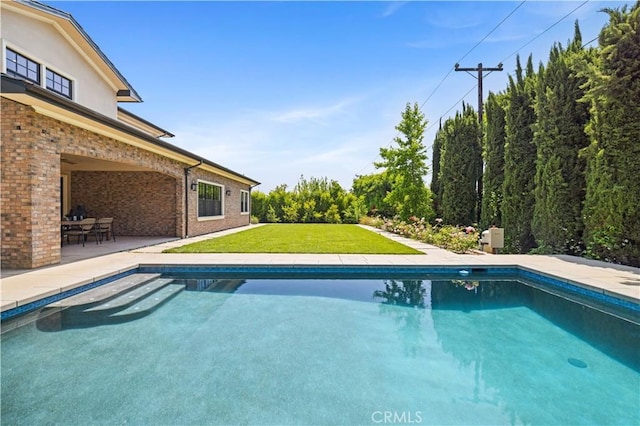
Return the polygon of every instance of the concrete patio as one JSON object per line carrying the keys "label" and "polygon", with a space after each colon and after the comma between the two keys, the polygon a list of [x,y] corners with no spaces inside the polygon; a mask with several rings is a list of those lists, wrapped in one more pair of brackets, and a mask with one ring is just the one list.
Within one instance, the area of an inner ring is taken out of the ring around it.
{"label": "concrete patio", "polygon": [[186,239],[170,239],[160,240],[118,237],[117,243],[107,242],[99,245],[89,242],[84,248],[67,246],[63,255],[64,259],[62,265],[26,271],[3,271],[0,286],[1,307],[3,311],[102,279],[117,273],[134,269],[141,265],[266,265],[289,266],[311,265],[390,266],[447,266],[466,267],[517,266],[572,282],[587,288],[622,298],[636,303],[640,303],[640,269],[568,256],[455,254],[442,249],[372,228],[368,229],[422,251],[425,255],[291,254],[162,254],[164,249],[246,230],[249,226]]}
{"label": "concrete patio", "polygon": [[[66,243],[61,246],[61,260],[60,264],[37,269],[37,270],[54,268],[78,261],[120,252],[126,252],[132,250],[163,243],[170,241],[180,240],[174,237],[149,237],[127,236],[117,236],[115,241],[113,240],[103,241],[102,244],[98,244],[90,237],[83,247],[83,244],[73,241],[69,244]],[[0,277],[5,278],[35,271],[32,269],[3,269],[0,272]]]}

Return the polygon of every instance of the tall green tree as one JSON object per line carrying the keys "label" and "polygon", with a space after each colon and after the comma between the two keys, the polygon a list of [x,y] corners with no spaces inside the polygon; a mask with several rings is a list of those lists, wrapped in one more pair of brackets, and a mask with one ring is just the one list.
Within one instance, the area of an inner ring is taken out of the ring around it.
{"label": "tall green tree", "polygon": [[505,101],[505,95],[490,92],[485,107],[485,130],[483,153],[485,165],[483,177],[483,193],[480,224],[483,229],[493,225],[501,228],[502,222],[501,204],[503,197],[504,169],[505,123],[505,111],[503,105]]}
{"label": "tall green tree", "polygon": [[533,68],[532,57],[528,59],[526,75],[523,74],[519,56],[516,61],[516,79],[509,75],[509,87],[507,91],[507,104],[505,118],[505,155],[502,212],[502,220],[505,236],[505,249],[512,253],[525,253],[535,247],[535,241],[531,231],[531,225],[535,200],[534,191],[534,183],[536,167],[536,149],[533,140],[532,125],[536,122],[534,108],[536,76]]}
{"label": "tall green tree", "polygon": [[411,216],[428,217],[433,215],[431,205],[431,194],[423,179],[428,170],[426,163],[426,148],[423,143],[424,133],[427,122],[416,102],[413,106],[408,102],[402,114],[402,121],[395,127],[401,135],[394,138],[397,147],[380,148],[380,154],[382,161],[374,163],[377,168],[385,168],[392,185],[391,189],[385,198],[385,202],[394,207],[396,214],[403,219],[407,219]]}
{"label": "tall green tree", "polygon": [[357,176],[353,181],[352,186],[352,193],[357,197],[361,198],[369,214],[385,217],[393,217],[395,214],[395,209],[384,200],[392,189],[392,185],[385,170],[384,172],[373,174]]}
{"label": "tall green tree", "polygon": [[587,162],[586,175],[587,186],[583,213],[586,227],[585,236],[588,255],[598,258],[640,267],[640,18],[640,1],[632,7],[617,9],[604,9],[609,15],[609,21],[599,34],[600,51],[593,63],[584,63],[583,74],[589,79],[585,100],[589,102],[591,116],[587,129],[591,144],[582,152]]}
{"label": "tall green tree", "polygon": [[430,188],[432,193],[434,210],[436,215],[441,218],[442,214],[442,193],[440,177],[440,168],[441,154],[443,143],[444,135],[442,127],[442,122],[440,119],[439,127],[434,140],[432,148],[433,152],[432,159],[432,178]]}
{"label": "tall green tree", "polygon": [[558,43],[552,47],[546,68],[541,66],[538,75],[535,105],[536,121],[534,128],[534,141],[537,151],[535,185],[535,204],[532,223],[532,231],[537,243],[553,253],[581,254],[583,247],[582,243],[583,223],[581,211],[585,195],[584,159],[579,157],[579,151],[587,146],[588,138],[584,131],[589,116],[587,104],[578,101],[584,96],[584,90],[580,88],[586,83],[586,79],[578,76],[573,66],[577,55],[584,55],[579,27],[576,21],[574,39],[569,44],[566,50]]}
{"label": "tall green tree", "polygon": [[441,150],[440,173],[440,179],[442,191],[442,217],[445,223],[460,225],[468,225],[476,222],[477,216],[478,202],[477,183],[481,170],[481,160],[480,129],[476,113],[471,106],[463,104],[463,113],[456,113],[455,118],[447,120],[444,125],[443,146]]}

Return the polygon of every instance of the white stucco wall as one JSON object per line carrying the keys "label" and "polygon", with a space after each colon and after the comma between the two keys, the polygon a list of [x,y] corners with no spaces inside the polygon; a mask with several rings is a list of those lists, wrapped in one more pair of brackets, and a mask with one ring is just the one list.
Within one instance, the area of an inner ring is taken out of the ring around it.
{"label": "white stucco wall", "polygon": [[[91,65],[81,52],[72,45],[54,25],[16,13],[3,8],[0,25],[1,30],[0,34],[2,45],[2,72],[6,72],[6,46],[71,80],[73,85],[73,101],[116,120],[117,114],[116,89],[109,84]],[[46,87],[46,76],[45,69],[41,67],[41,86]]]}

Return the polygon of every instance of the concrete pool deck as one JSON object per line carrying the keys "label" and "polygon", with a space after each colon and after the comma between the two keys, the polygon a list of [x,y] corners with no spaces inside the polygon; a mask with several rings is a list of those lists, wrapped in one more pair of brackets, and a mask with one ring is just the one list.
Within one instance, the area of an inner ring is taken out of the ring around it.
{"label": "concrete pool deck", "polygon": [[515,266],[568,281],[607,294],[640,304],[640,268],[612,264],[569,256],[457,254],[413,240],[408,239],[373,228],[367,228],[384,236],[420,250],[425,255],[290,254],[162,254],[165,249],[249,229],[255,225],[196,237],[165,242],[124,252],[120,252],[26,272],[0,280],[1,311],[7,310],[123,272],[135,269],[140,265],[215,265],[296,266],[309,265],[348,266],[405,266],[510,267]]}

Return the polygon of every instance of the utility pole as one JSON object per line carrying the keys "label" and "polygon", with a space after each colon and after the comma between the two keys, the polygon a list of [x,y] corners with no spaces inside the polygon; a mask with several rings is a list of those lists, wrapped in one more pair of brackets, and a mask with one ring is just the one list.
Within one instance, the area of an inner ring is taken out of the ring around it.
{"label": "utility pole", "polygon": [[[483,129],[483,77],[485,76],[494,71],[503,71],[503,64],[499,63],[497,67],[484,68],[482,63],[479,63],[477,67],[473,68],[461,68],[457,62],[455,65],[455,71],[464,71],[466,72],[478,80],[478,118],[481,134],[481,143],[484,134]],[[483,177],[484,161],[482,161],[481,166],[480,175],[477,182],[478,202],[478,223],[480,220],[480,216],[483,193]],[[477,77],[469,72],[477,71]],[[485,71],[489,72],[485,75]]]}

